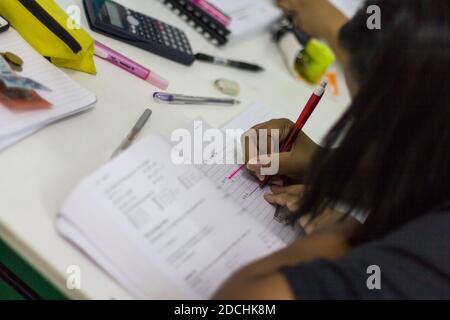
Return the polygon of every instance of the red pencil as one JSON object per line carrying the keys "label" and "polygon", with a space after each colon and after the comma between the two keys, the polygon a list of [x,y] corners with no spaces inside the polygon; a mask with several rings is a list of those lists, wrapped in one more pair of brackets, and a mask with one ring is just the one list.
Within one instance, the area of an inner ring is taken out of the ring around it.
{"label": "red pencil", "polygon": [[[327,81],[325,80],[317,87],[309,99],[299,117],[295,125],[291,130],[287,138],[282,143],[280,148],[280,152],[287,152],[291,151],[293,145],[304,126],[319,103],[325,91],[327,85]],[[264,188],[268,183],[270,179],[270,176],[266,176],[264,180],[260,184],[261,188]]]}

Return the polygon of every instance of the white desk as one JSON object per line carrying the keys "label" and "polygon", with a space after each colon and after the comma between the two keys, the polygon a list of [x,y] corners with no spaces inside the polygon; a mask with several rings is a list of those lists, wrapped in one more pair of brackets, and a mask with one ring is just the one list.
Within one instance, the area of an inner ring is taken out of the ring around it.
{"label": "white desk", "polygon": [[[97,95],[98,102],[92,111],[53,125],[0,153],[0,236],[60,290],[72,298],[115,299],[131,298],[125,291],[90,260],[57,234],[54,223],[62,202],[79,180],[103,164],[127,133],[145,107],[151,107],[154,114],[140,137],[155,132],[166,134],[200,116],[214,126],[221,126],[256,101],[262,101],[273,108],[276,114],[294,119],[298,116],[299,108],[312,92],[311,87],[294,80],[286,70],[281,58],[269,35],[260,36],[244,43],[223,49],[215,48],[156,0],[121,0],[123,4],[177,26],[186,31],[194,50],[240,59],[253,61],[266,67],[267,72],[256,74],[200,63],[185,67],[144,51],[94,33],[94,37],[147,66],[171,81],[170,91],[200,95],[220,95],[211,84],[219,76],[238,80],[242,87],[241,99],[243,103],[239,107],[185,106],[175,106],[159,105],[152,102],[151,97],[156,88],[106,62],[96,59],[98,74],[94,76],[68,70],[67,74]],[[348,98],[325,97],[304,131],[314,140],[319,141],[348,103]],[[82,290],[69,291],[66,287],[66,268],[71,265],[80,265],[82,274]],[[58,0],[65,9],[70,4],[81,5],[81,0]],[[87,23],[83,17],[84,28],[88,29]]]}

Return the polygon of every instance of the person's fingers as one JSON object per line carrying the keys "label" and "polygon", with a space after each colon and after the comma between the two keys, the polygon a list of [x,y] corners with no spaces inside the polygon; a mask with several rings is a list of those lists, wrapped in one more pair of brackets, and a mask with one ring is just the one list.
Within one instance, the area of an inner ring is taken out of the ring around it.
{"label": "person's fingers", "polygon": [[244,152],[244,163],[248,163],[250,159],[255,158],[258,154],[258,143],[257,139],[258,138],[251,134],[250,135],[250,131],[246,131],[241,137],[241,143],[242,149]]}
{"label": "person's fingers", "polygon": [[304,186],[302,185],[292,185],[285,187],[285,192],[291,195],[293,195],[298,196],[303,194],[304,190]]}
{"label": "person's fingers", "polygon": [[288,11],[294,10],[293,9],[292,1],[286,0],[276,0],[276,4],[282,9]]}
{"label": "person's fingers", "polygon": [[278,194],[285,193],[289,195],[296,196],[300,196],[303,194],[304,190],[304,186],[302,185],[296,185],[282,186],[274,185],[272,186],[271,187],[271,192],[274,194]]}
{"label": "person's fingers", "polygon": [[282,193],[278,194],[266,194],[264,197],[267,202],[284,207],[286,207],[289,211],[294,212],[298,210],[299,206],[299,197],[297,196],[290,195],[286,193]]}
{"label": "person's fingers", "polygon": [[298,222],[303,229],[307,234],[309,234],[313,232],[315,228],[311,222],[311,215],[305,215],[301,217],[300,217],[298,221]]}
{"label": "person's fingers", "polygon": [[259,159],[253,159],[250,161],[254,161],[255,165],[251,165],[249,169],[250,170],[263,176],[270,175],[270,176],[277,175],[281,175],[298,174],[300,168],[302,168],[302,159],[300,155],[295,156],[292,152],[284,152],[282,153],[277,153],[270,155],[262,155],[257,158]]}
{"label": "person's fingers", "polygon": [[280,193],[282,194],[268,194],[264,195],[265,200],[270,203],[276,205],[278,205],[284,207],[286,206],[288,199],[288,195],[284,193]]}
{"label": "person's fingers", "polygon": [[287,187],[278,186],[274,185],[275,186],[271,186],[270,191],[271,189],[272,194],[276,195],[284,193],[286,193],[286,189]]}
{"label": "person's fingers", "polygon": [[[244,159],[245,163],[260,153],[265,153],[270,154],[272,151],[272,145],[276,142],[280,146],[280,141],[284,140],[288,135],[294,123],[287,119],[274,119],[257,125],[256,125],[244,133],[241,137],[241,143],[244,154]],[[261,130],[266,130],[266,134]]]}
{"label": "person's fingers", "polygon": [[283,118],[284,119],[273,119],[256,125],[246,132],[247,133],[252,130],[257,133],[261,130],[267,130],[269,135],[274,131],[272,130],[279,130],[281,140],[287,137],[291,129],[294,125],[295,124],[291,121]]}
{"label": "person's fingers", "polygon": [[258,180],[262,182],[265,180],[265,176],[263,176],[256,172],[255,175]]}
{"label": "person's fingers", "polygon": [[247,169],[251,171],[256,173],[260,173],[260,168],[261,170],[262,164],[258,162],[260,161],[253,159],[249,160],[247,164]]}
{"label": "person's fingers", "polygon": [[272,177],[269,182],[272,186],[284,186],[285,182],[283,178],[280,176],[274,176],[276,177]]}
{"label": "person's fingers", "polygon": [[340,225],[344,228],[348,226],[353,226],[355,221],[352,217],[347,220],[342,221],[342,219],[345,215],[345,214],[332,210],[326,210],[318,216],[316,216],[313,220],[311,215],[306,215],[299,218],[298,222],[303,228],[307,234],[311,234],[311,233]]}

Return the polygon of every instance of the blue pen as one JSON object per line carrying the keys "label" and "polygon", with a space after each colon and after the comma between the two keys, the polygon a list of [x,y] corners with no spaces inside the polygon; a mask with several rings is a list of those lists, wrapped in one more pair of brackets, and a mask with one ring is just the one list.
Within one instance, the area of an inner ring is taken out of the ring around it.
{"label": "blue pen", "polygon": [[231,106],[240,104],[240,101],[235,99],[230,99],[203,97],[190,96],[177,94],[173,94],[160,92],[155,92],[153,96],[154,100],[159,103],[173,104],[190,105],[231,105]]}

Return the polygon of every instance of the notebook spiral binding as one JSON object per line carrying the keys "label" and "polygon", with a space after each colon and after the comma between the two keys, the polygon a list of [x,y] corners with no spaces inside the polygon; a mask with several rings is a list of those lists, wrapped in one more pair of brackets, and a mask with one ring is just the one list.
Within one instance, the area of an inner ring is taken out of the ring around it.
{"label": "notebook spiral binding", "polygon": [[162,0],[166,7],[179,16],[204,37],[212,43],[217,46],[225,45],[228,41],[228,36],[232,33],[213,17],[192,3],[188,0]]}

